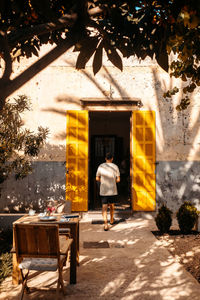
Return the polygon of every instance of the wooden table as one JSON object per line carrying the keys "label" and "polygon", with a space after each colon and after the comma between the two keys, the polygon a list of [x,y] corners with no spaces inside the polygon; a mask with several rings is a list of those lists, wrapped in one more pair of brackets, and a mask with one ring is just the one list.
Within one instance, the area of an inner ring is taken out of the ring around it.
{"label": "wooden table", "polygon": [[[76,268],[79,263],[79,218],[70,218],[69,221],[68,221],[63,218],[62,219],[63,214],[54,214],[55,217],[56,215],[56,221],[45,221],[45,223],[57,224],[59,224],[60,229],[61,228],[70,228],[71,236],[73,240],[71,247],[70,264],[70,284],[76,284]],[[13,229],[16,223],[22,223],[33,224],[38,223],[44,223],[44,221],[39,220],[39,215],[29,216],[31,215],[25,215],[13,223]],[[20,276],[20,271],[18,265],[17,259],[15,253],[13,253],[13,271],[12,278],[13,284],[19,284]],[[13,248],[15,244],[15,238],[13,233]]]}

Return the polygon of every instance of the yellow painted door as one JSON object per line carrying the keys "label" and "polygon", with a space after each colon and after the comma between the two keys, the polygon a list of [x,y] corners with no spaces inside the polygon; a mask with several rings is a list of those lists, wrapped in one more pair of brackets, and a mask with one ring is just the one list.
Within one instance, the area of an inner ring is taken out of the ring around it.
{"label": "yellow painted door", "polygon": [[88,111],[67,111],[67,127],[66,150],[66,166],[67,170],[66,179],[66,200],[71,201],[72,211],[88,211]]}
{"label": "yellow painted door", "polygon": [[132,185],[132,205],[134,211],[154,211],[156,204],[155,181],[155,111],[133,111],[132,120]]}

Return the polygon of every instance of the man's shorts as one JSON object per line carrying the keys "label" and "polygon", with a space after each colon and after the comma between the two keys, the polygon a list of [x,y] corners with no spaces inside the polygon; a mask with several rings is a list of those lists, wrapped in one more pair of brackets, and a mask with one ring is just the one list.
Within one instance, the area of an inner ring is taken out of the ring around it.
{"label": "man's shorts", "polygon": [[110,196],[101,196],[102,205],[103,204],[112,204],[116,202],[116,199],[117,195],[114,195]]}

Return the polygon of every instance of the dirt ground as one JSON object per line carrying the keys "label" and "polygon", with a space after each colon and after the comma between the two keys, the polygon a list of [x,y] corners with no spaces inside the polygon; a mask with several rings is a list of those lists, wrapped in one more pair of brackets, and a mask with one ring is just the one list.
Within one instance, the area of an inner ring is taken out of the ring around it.
{"label": "dirt ground", "polygon": [[[199,282],[193,279],[188,272],[186,272],[162,246],[161,243],[170,251],[174,248],[176,248],[174,242],[175,238],[182,241],[179,248],[183,250],[189,245],[187,251],[177,255],[177,261],[181,257],[189,261],[200,253],[192,251],[194,245],[187,237],[197,238],[195,249],[198,250],[200,234],[193,234],[188,236],[176,235],[172,235],[157,236],[160,241],[155,239],[151,231],[157,230],[155,223],[151,216],[143,217],[141,216],[120,221],[107,231],[103,231],[103,224],[99,224],[96,217],[80,223],[80,263],[77,269],[77,282],[74,286],[69,284],[70,274],[69,263],[64,270],[64,278],[66,289],[66,296],[60,295],[60,299],[65,299],[72,300],[77,299],[84,300],[88,299],[115,300],[119,299],[124,300],[172,300],[189,300],[187,299],[199,300],[200,288]],[[33,292],[24,299],[35,300],[44,299],[54,300],[55,296],[56,278],[54,272],[45,272],[37,276],[32,276],[29,282]],[[5,300],[18,300],[21,286],[13,286],[11,277],[7,277],[1,284],[0,299]],[[104,247],[91,247],[90,245],[98,244],[104,245]]]}
{"label": "dirt ground", "polygon": [[181,234],[179,230],[171,230],[168,234],[160,235],[159,231],[155,231],[153,232],[156,237],[169,252],[174,256],[176,260],[184,266],[187,271],[191,273],[194,278],[200,283],[200,233],[195,231],[194,230],[191,234],[185,235]]}

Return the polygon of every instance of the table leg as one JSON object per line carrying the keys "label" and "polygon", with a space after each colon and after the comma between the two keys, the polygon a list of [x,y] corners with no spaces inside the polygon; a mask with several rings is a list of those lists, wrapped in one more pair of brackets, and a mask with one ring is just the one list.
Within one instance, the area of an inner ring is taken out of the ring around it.
{"label": "table leg", "polygon": [[[19,284],[21,279],[22,279],[21,277],[21,273],[19,268],[18,265],[17,257],[15,253],[13,253],[13,260],[12,258],[13,264],[12,279],[12,281],[13,285],[17,285]],[[15,249],[15,243],[14,228],[13,231],[13,249]]]}
{"label": "table leg", "polygon": [[77,235],[78,231],[78,227],[77,224],[73,224],[71,227],[71,236],[73,239],[73,241],[71,245],[71,249],[70,264],[70,284],[75,284],[76,282],[76,276],[77,258],[77,253],[78,245],[77,240],[78,236]]}
{"label": "table leg", "polygon": [[79,267],[79,222],[77,225],[77,264]]}

